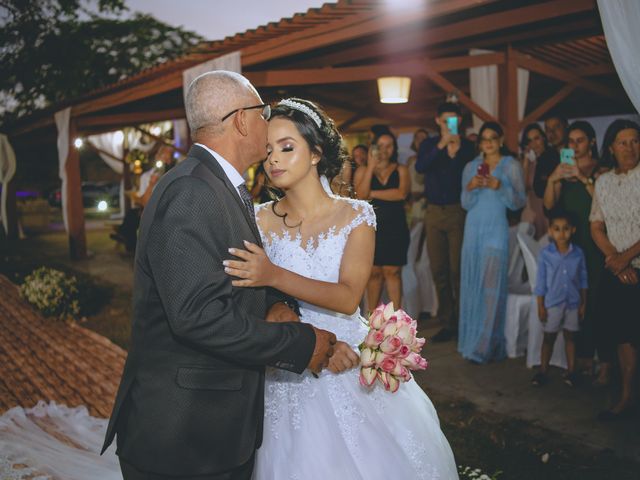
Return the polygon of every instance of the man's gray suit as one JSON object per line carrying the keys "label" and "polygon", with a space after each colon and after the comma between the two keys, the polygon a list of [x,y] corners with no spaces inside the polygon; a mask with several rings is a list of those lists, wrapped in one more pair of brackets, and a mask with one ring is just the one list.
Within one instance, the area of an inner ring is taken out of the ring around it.
{"label": "man's gray suit", "polygon": [[222,260],[229,258],[228,247],[243,248],[243,240],[260,243],[259,235],[236,191],[213,156],[200,146],[193,146],[186,160],[162,177],[142,215],[135,264],[134,303],[131,346],[104,444],[106,449],[117,433],[118,456],[141,471],[181,477],[214,474],[236,468],[251,459],[262,438],[264,366],[271,365],[296,372],[302,372],[311,358],[315,345],[315,334],[310,325],[299,323],[265,323],[264,318],[268,307],[280,298],[265,288],[233,288],[229,276],[223,271]]}

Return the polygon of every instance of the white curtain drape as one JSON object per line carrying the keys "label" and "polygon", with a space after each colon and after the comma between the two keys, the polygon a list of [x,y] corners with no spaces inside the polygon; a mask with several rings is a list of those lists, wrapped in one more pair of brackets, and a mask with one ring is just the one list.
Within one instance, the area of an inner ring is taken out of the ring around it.
{"label": "white curtain drape", "polygon": [[[496,65],[488,66],[474,67],[470,69],[470,87],[471,99],[489,113],[498,119],[499,104],[498,81],[498,70]],[[518,118],[521,120],[524,116],[528,91],[529,79],[529,71],[518,68],[517,82],[518,84]],[[473,114],[473,128],[475,132],[478,132],[483,122],[479,117]],[[470,55],[479,55],[493,53],[493,51],[478,49],[470,49]]]}
{"label": "white curtain drape", "polygon": [[93,135],[88,137],[87,140],[97,148],[107,153],[106,154],[100,153],[99,154],[103,161],[114,171],[119,174],[123,174],[123,162],[115,159],[115,158],[122,159],[123,155],[123,141],[124,137],[123,132],[119,131],[117,132],[110,132],[98,135]]}
{"label": "white curtain drape", "polygon": [[0,133],[0,182],[2,185],[2,191],[0,201],[0,218],[6,234],[9,228],[7,210],[7,203],[8,187],[9,183],[15,174],[16,168],[16,160],[15,153],[6,135]]}
{"label": "white curtain drape", "polygon": [[63,220],[66,232],[68,232],[68,221],[66,212],[67,194],[67,184],[66,163],[68,158],[70,138],[69,137],[69,125],[71,108],[69,107],[54,114],[54,117],[58,132],[57,144],[59,161],[59,176],[61,180],[61,200]]}
{"label": "white curtain drape", "polygon": [[183,71],[183,92],[185,100],[186,98],[186,94],[189,86],[195,78],[204,73],[217,70],[226,70],[241,73],[241,55],[239,51],[237,51],[216,58],[187,69]]}
{"label": "white curtain drape", "polygon": [[598,0],[597,2],[607,45],[617,73],[625,90],[636,110],[640,113],[640,83],[638,79],[640,72],[640,57],[638,53],[640,49],[640,35],[637,28],[640,23],[640,0]]}
{"label": "white curtain drape", "polygon": [[[89,136],[86,140],[101,151],[99,154],[102,160],[113,170],[117,173],[122,175],[124,166],[124,163],[114,158],[122,159],[124,155],[125,136],[127,144],[131,150],[135,149],[147,152],[155,145],[155,140],[144,144],[142,140],[144,136],[141,132],[131,129],[126,129],[125,132],[121,131],[109,132],[97,135]],[[125,210],[125,195],[124,180],[121,180],[119,197],[120,201],[120,214],[124,216]]]}

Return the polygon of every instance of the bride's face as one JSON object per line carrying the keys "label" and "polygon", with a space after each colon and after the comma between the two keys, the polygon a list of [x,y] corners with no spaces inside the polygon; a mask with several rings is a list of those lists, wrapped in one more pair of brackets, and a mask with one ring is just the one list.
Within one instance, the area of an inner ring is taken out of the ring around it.
{"label": "bride's face", "polygon": [[282,189],[287,189],[296,184],[313,171],[317,172],[316,167],[320,157],[311,151],[307,142],[300,134],[292,121],[281,117],[276,117],[269,122],[267,147],[268,155],[264,163],[265,170],[272,184],[276,187]]}

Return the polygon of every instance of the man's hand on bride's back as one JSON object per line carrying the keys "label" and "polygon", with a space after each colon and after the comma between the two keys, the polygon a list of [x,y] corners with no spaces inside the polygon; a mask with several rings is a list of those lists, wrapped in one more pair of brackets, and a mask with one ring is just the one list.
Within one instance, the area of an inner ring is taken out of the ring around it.
{"label": "man's hand on bride's back", "polygon": [[247,241],[243,241],[247,250],[230,248],[229,253],[241,260],[227,260],[223,261],[225,272],[231,276],[236,278],[232,281],[232,285],[236,287],[254,287],[271,286],[278,269],[269,259],[263,249],[257,245]]}
{"label": "man's hand on bride's back", "polygon": [[347,343],[341,341],[337,341],[334,347],[334,355],[329,359],[328,370],[334,373],[340,373],[358,366],[359,364],[359,357]]}

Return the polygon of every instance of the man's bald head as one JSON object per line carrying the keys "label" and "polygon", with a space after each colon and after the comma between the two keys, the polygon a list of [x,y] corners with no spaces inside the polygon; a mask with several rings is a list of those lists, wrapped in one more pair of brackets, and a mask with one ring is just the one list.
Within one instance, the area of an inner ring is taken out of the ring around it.
{"label": "man's bald head", "polygon": [[220,70],[204,73],[193,80],[188,89],[186,100],[186,114],[192,138],[196,139],[198,131],[206,127],[207,135],[218,136],[225,130],[221,120],[224,115],[237,108],[241,108],[245,103],[254,101],[260,98],[256,90],[244,76],[234,72]]}

